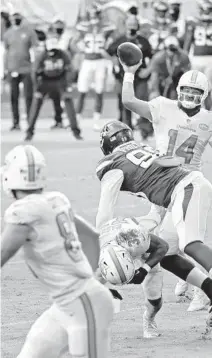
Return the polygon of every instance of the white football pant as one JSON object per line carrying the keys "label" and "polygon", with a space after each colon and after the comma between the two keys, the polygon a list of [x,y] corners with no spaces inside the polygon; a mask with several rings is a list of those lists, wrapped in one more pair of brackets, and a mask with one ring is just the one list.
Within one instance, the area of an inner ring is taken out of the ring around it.
{"label": "white football pant", "polygon": [[104,59],[90,60],[85,59],[82,63],[79,73],[78,80],[78,91],[82,93],[87,93],[89,90],[92,84],[94,84],[94,88],[93,88],[96,93],[99,94],[103,93],[105,88],[106,82],[108,63],[109,62]]}
{"label": "white football pant", "polygon": [[40,316],[32,326],[28,334],[24,345],[20,353],[17,358],[59,358],[63,352],[69,351],[72,358],[107,358],[109,349],[109,329],[113,316],[113,303],[112,296],[109,290],[98,282],[94,280],[94,284],[83,294],[74,301],[70,303],[70,310],[69,314],[62,312],[55,303]]}

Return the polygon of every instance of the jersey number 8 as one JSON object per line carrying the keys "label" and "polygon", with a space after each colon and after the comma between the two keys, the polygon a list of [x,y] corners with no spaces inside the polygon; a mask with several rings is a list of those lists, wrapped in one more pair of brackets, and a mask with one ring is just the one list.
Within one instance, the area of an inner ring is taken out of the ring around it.
{"label": "jersey number 8", "polygon": [[67,252],[70,257],[76,262],[80,261],[82,258],[81,244],[78,238],[77,232],[75,226],[73,221],[72,223],[72,212],[69,213],[69,216],[65,211],[60,213],[56,215],[56,220],[61,237],[64,239],[64,245]]}

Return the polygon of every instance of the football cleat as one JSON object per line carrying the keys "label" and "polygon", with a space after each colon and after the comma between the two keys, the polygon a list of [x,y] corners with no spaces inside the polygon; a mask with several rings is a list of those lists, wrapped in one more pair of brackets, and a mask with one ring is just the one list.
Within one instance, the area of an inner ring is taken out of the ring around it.
{"label": "football cleat", "polygon": [[207,306],[209,303],[210,302],[208,298],[202,290],[196,287],[195,286],[194,295],[192,301],[191,301],[189,306],[187,310],[188,312],[199,311],[207,308]]}
{"label": "football cleat", "polygon": [[147,317],[146,310],[143,315],[143,337],[148,339],[155,338],[160,336],[160,333],[158,332],[157,325],[154,319],[155,318],[151,318]]}
{"label": "football cleat", "polygon": [[176,285],[175,288],[175,295],[177,299],[177,301],[180,301],[180,299],[183,295],[184,297],[186,292],[187,292],[188,288],[188,283],[182,280],[179,280]]}

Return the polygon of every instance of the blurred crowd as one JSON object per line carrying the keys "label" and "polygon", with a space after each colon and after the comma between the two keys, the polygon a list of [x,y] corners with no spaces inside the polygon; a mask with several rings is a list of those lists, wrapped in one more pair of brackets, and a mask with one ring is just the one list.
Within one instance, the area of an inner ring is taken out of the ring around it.
{"label": "blurred crowd", "polygon": [[[117,96],[118,116],[117,120],[125,122],[132,128],[138,128],[144,139],[153,134],[152,124],[144,118],[138,118],[132,120],[130,111],[123,107],[121,99],[123,72],[117,57],[117,49],[120,44],[127,41],[134,43],[141,48],[144,56],[143,63],[136,73],[135,80],[135,93],[138,99],[149,100],[161,95],[173,99],[177,99],[176,89],[180,76],[191,68],[200,70],[206,74],[212,89],[212,0],[198,0],[198,14],[196,18],[190,17],[186,18],[182,12],[181,0],[151,1],[153,16],[151,20],[142,18],[136,3],[127,2],[122,9],[122,18],[106,16],[108,9],[94,1],[87,9],[87,13],[83,18],[79,18],[74,29],[67,29],[65,23],[62,18],[56,17],[45,29],[33,26],[23,16],[21,11],[16,9],[11,12],[1,11],[2,27],[2,42],[1,50],[3,58],[2,75],[2,81],[9,83],[12,118],[11,130],[20,130],[19,94],[22,85],[26,105],[27,129],[25,140],[31,140],[35,131],[36,122],[39,116],[43,101],[47,98],[52,100],[54,123],[51,129],[64,128],[63,120],[65,112],[69,123],[68,127],[76,139],[82,139],[81,126],[83,129],[83,111],[87,93],[92,90],[94,94],[93,125],[94,130],[99,130],[101,126],[101,118],[105,94],[112,91]],[[205,102],[205,107],[210,110],[212,106],[211,91]],[[143,6],[147,6],[147,2],[143,2]]]}

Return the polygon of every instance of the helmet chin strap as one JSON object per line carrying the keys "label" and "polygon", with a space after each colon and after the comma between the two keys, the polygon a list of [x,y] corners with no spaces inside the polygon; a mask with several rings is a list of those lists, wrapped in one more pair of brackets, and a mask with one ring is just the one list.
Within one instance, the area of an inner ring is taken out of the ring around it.
{"label": "helmet chin strap", "polygon": [[178,101],[178,105],[179,109],[180,109],[186,113],[189,117],[191,117],[195,115],[200,111],[201,107],[201,105],[197,105],[196,107],[192,108],[186,108],[182,106],[181,102]]}

